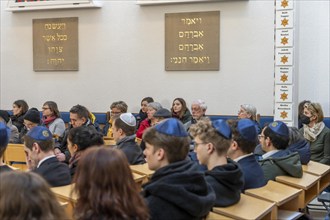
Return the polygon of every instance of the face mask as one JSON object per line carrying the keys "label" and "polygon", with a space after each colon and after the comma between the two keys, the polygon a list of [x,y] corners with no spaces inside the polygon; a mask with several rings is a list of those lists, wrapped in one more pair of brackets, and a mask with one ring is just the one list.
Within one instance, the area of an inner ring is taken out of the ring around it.
{"label": "face mask", "polygon": [[306,116],[307,115],[302,115],[301,118],[301,123],[308,125],[310,122],[310,117]]}

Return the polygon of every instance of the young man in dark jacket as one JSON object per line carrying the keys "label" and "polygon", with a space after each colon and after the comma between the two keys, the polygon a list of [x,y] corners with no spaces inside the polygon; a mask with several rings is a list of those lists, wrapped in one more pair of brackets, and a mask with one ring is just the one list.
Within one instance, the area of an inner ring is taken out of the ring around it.
{"label": "young man in dark jacket", "polygon": [[134,116],[130,113],[124,113],[117,116],[116,115],[113,119],[113,124],[112,129],[113,137],[116,142],[117,148],[123,151],[127,157],[128,161],[131,165],[141,164],[145,163],[144,157],[141,149],[137,144],[135,140],[136,138],[135,132],[136,128],[136,120]]}
{"label": "young man in dark jacket", "polygon": [[54,143],[51,132],[45,127],[41,126],[36,126],[31,129],[24,137],[24,150],[26,154],[27,163],[28,169],[40,175],[48,182],[50,186],[54,187],[67,185],[71,183],[71,177],[70,173],[69,168],[66,164],[59,162],[55,156],[54,151]]}
{"label": "young man in dark jacket", "polygon": [[261,135],[259,135],[259,140],[262,147],[262,150],[266,152],[259,161],[259,163],[262,168],[263,169],[266,181],[271,180],[275,180],[276,176],[284,175],[298,178],[302,177],[303,173],[300,158],[298,152],[292,152],[285,150],[288,146],[289,140],[289,130],[287,126],[284,122],[278,121],[274,121],[263,129]]}
{"label": "young man in dark jacket", "polygon": [[228,151],[228,156],[235,161],[240,165],[243,173],[244,179],[244,186],[242,189],[243,193],[247,189],[263,187],[266,184],[263,171],[257,161],[253,152],[257,144],[257,140],[258,136],[257,129],[255,125],[255,122],[249,119],[241,119],[239,120],[232,120],[228,121],[229,124],[232,130],[233,137],[232,138],[233,140]]}
{"label": "young man in dark jacket", "polygon": [[144,152],[150,170],[156,170],[150,181],[144,185],[142,193],[146,200],[150,211],[151,219],[163,220],[174,219],[201,219],[206,216],[214,205],[215,198],[215,194],[211,187],[206,181],[203,173],[199,172],[197,165],[186,158],[188,153],[190,140],[188,134],[180,121],[176,119],[172,118],[163,121],[155,126],[150,128],[144,133],[143,138],[146,144]]}
{"label": "young man in dark jacket", "polygon": [[230,159],[227,158],[227,152],[232,140],[231,139],[232,134],[229,125],[222,119],[212,122],[208,119],[203,119],[190,127],[190,134],[194,137],[195,145],[195,150],[200,164],[206,165],[208,169],[205,173],[207,182],[212,186],[216,194],[216,199],[215,206],[220,207],[224,207],[232,205],[236,203],[240,200],[240,196],[241,190],[244,185],[244,180],[242,172],[238,164]]}

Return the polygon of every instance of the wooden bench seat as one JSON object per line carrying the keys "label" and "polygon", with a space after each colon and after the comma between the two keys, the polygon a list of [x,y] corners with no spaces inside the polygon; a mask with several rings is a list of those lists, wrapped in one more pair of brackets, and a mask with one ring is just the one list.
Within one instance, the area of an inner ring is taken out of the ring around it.
{"label": "wooden bench seat", "polygon": [[303,214],[301,212],[299,215],[299,204],[304,204],[302,192],[304,190],[299,189],[280,183],[270,180],[265,186],[258,188],[245,190],[245,194],[261,199],[275,203],[277,207],[277,212],[278,216],[273,216],[273,220],[274,219],[280,218],[281,215],[287,214],[290,212],[284,212],[281,210],[286,210],[291,212],[291,215],[295,213],[298,216]]}
{"label": "wooden bench seat", "polygon": [[[27,169],[26,160],[26,156],[24,150],[24,145],[22,144],[8,144],[8,145],[5,152],[4,153],[4,162],[7,164],[20,169],[21,170],[25,170]],[[16,162],[18,163],[15,163]]]}
{"label": "wooden bench seat", "polygon": [[145,175],[147,177],[147,181],[150,180],[151,177],[155,171],[149,169],[148,164],[146,163],[144,164],[134,165],[130,165],[130,167],[133,173],[136,173],[141,175]]}
{"label": "wooden bench seat", "polygon": [[313,175],[320,176],[319,192],[322,192],[326,187],[330,185],[330,166],[320,163],[312,161],[310,161],[307,165],[303,165],[302,167],[304,172],[308,173]]}
{"label": "wooden bench seat", "polygon": [[274,213],[272,214],[272,212],[276,211],[274,202],[270,202],[263,200],[250,196],[243,194],[241,194],[241,198],[239,202],[238,203],[228,207],[213,207],[213,212],[238,220],[244,220],[257,219],[255,220],[264,219],[272,219],[272,215],[273,216],[277,217]]}
{"label": "wooden bench seat", "polygon": [[315,198],[316,198],[319,193],[319,183],[320,177],[307,173],[304,172],[302,178],[296,178],[288,176],[278,176],[276,177],[276,181],[294,187],[298,189],[302,189],[302,199],[299,201],[304,201],[299,204],[299,208],[304,209],[307,205],[310,202]]}

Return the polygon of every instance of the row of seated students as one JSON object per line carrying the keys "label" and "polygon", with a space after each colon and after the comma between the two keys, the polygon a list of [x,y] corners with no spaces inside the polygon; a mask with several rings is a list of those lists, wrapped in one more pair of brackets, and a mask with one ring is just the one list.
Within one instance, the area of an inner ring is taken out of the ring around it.
{"label": "row of seated students", "polygon": [[[42,125],[47,127],[55,137],[61,140],[57,145],[61,145],[66,149],[66,144],[68,129],[79,125],[93,126],[97,131],[101,130],[94,115],[83,106],[78,105],[74,106],[70,109],[70,118],[69,128],[65,131],[65,125],[61,117],[56,103],[52,101],[45,102],[42,107],[42,119],[39,113],[35,108],[28,109],[27,103],[23,100],[18,100],[13,103],[13,114],[10,116],[7,111],[0,110],[0,120],[6,123],[11,129],[11,134],[10,143],[23,143],[23,138],[27,131],[33,127],[38,125]],[[174,99],[170,113],[166,112],[161,112],[158,116],[154,116],[157,110],[163,109],[160,103],[155,102],[151,97],[142,98],[141,105],[141,109],[138,115],[136,115],[136,137],[141,138],[145,129],[154,125],[163,118],[174,117],[180,120],[188,130],[190,126],[206,116],[207,105],[204,101],[199,99],[192,102],[191,107],[191,114],[184,99],[180,98]],[[312,103],[309,101],[304,101],[299,104],[299,117],[300,131],[303,135],[310,145],[312,160],[325,164],[330,164],[330,146],[329,142],[330,136],[330,131],[323,122],[323,113],[321,105],[317,103]],[[112,125],[113,117],[119,114],[127,112],[128,107],[126,103],[122,101],[112,102],[110,108],[111,116],[102,130],[103,134],[113,139],[112,130]],[[245,104],[240,106],[238,113],[238,119],[248,118],[256,123],[258,134],[262,133],[260,125],[257,121],[257,110],[253,105]],[[68,151],[62,150],[62,153],[68,153],[65,158],[62,154],[59,159],[69,161]],[[258,153],[265,153],[259,149]],[[74,120],[80,120],[75,124]],[[144,150],[144,142],[141,149]],[[78,109],[83,107],[84,110]],[[57,147],[61,150],[61,146]]]}
{"label": "row of seated students", "polygon": [[[234,121],[231,128],[224,120],[211,121],[207,119],[201,120],[191,127],[191,134],[194,138],[197,156],[200,163],[207,166],[208,170],[204,173],[200,172],[196,164],[187,159],[190,142],[189,136],[182,123],[175,119],[168,119],[147,130],[143,136],[146,146],[144,153],[150,169],[156,171],[149,183],[143,186],[143,195],[149,210],[143,219],[147,219],[147,215],[155,219],[167,219],[174,216],[180,219],[199,219],[205,216],[213,206],[226,206],[234,204],[239,201],[240,192],[244,187],[247,176],[244,172],[243,166],[226,157],[228,150],[239,137],[233,131]],[[113,206],[98,200],[99,204],[91,207],[86,205],[86,201],[93,201],[93,195],[103,195],[111,197],[103,199],[114,199],[110,193],[98,190],[103,190],[104,180],[108,178],[112,181],[122,175],[118,175],[119,167],[115,168],[112,172],[102,171],[102,168],[108,167],[104,163],[112,161],[111,156],[102,158],[106,153],[97,152],[97,156],[87,149],[77,167],[77,173],[74,177],[78,193],[82,197],[78,199],[76,215],[77,219],[88,219],[92,216],[99,217],[110,216],[115,213],[110,210]],[[267,152],[259,163],[261,169],[258,178],[262,177],[261,173],[271,172],[271,176],[282,175],[291,175],[301,178],[302,170],[298,152],[284,154],[292,158],[282,166],[276,162],[276,158],[269,153],[283,155],[285,150],[280,150],[275,143],[283,141],[287,144],[289,140],[289,128],[283,123],[278,121],[272,123],[263,129],[260,138],[265,139],[261,143],[263,149]],[[42,176],[50,183],[51,179],[68,176],[68,172],[64,172],[64,165],[55,160],[54,151],[45,149],[46,144],[52,141],[52,135],[47,128],[39,126],[29,130],[25,143],[28,165],[34,171]],[[257,130],[253,122],[248,119],[242,119],[237,122],[236,132],[241,135],[241,139],[256,140]],[[122,114],[118,117],[127,125],[135,126],[134,117],[130,114]],[[88,184],[100,186],[95,193],[83,192],[90,188]],[[7,134],[7,140],[9,135],[9,129],[1,123],[1,135]],[[261,178],[258,184],[265,184],[265,179]],[[128,168],[128,158],[124,156],[126,164]],[[143,210],[143,202],[137,207]],[[283,174],[283,167],[289,169]],[[79,185],[85,186],[81,190],[79,192]],[[265,160],[273,160],[267,164]],[[58,171],[51,174],[52,169]],[[33,140],[29,143],[28,137]],[[99,147],[95,152],[101,151]],[[82,181],[78,177],[82,175]],[[255,158],[253,162],[257,165]],[[109,190],[106,186],[105,191]],[[58,185],[69,184],[62,183]],[[123,155],[123,151],[119,151]]]}
{"label": "row of seated students", "polygon": [[[232,122],[231,128],[228,129],[228,124],[221,120],[212,122],[206,119],[202,119],[190,127],[189,131],[194,138],[196,148],[197,158],[201,164],[206,165],[209,171],[205,172],[206,179],[215,180],[211,178],[213,176],[217,177],[217,173],[222,173],[217,169],[213,172],[215,167],[217,168],[221,167],[221,170],[226,171],[227,168],[231,171],[235,171],[237,177],[235,186],[238,189],[226,189],[229,195],[228,197],[231,201],[227,204],[232,204],[238,201],[236,197],[231,194],[230,190],[237,194],[245,184],[240,180],[248,175],[244,175],[244,169],[238,166],[237,167],[230,165],[231,161],[226,158],[226,154],[230,155],[228,148],[230,147],[239,141],[237,136],[235,141],[234,123],[237,123],[237,131],[248,140],[257,139],[257,130],[253,121],[240,119],[242,120]],[[283,149],[287,146],[289,139],[289,131],[286,125],[281,122],[273,122],[263,129],[259,137],[262,150],[268,152],[259,159],[259,164],[265,173],[268,170],[274,172],[274,174],[271,173],[269,177],[265,176],[265,181],[274,178],[274,175],[292,175],[298,177],[302,174],[299,156],[291,150]],[[162,167],[163,164],[158,164],[154,169],[152,164],[154,157],[148,158],[148,146],[162,146],[163,152],[168,154],[168,157],[172,152],[171,151],[167,152],[163,144],[163,142],[159,142],[160,136],[156,136],[157,132],[166,135],[166,139],[171,140],[172,135],[174,138],[183,137],[188,138],[187,130],[188,129],[176,120],[170,119],[162,123],[158,124],[156,123],[150,130],[155,130],[154,139],[150,139],[148,143],[148,133],[146,133],[143,139],[146,143],[146,148],[144,151],[148,164],[149,168],[156,170]],[[49,159],[50,156],[55,163],[54,154],[51,150],[49,155],[42,151],[42,147],[39,148],[33,143],[30,150],[26,150],[28,157],[28,165],[32,170],[40,168],[45,159]],[[116,121],[120,119],[124,124],[132,128],[136,128],[136,121],[132,114],[128,113],[126,114],[121,114],[113,118],[113,130],[115,131],[113,134],[114,138],[121,136],[125,129],[120,127],[120,125],[116,125]],[[199,135],[194,132],[195,127],[201,126],[200,130],[201,130],[208,125],[211,128],[215,129],[218,136],[227,138],[232,144],[228,146],[224,145],[224,146],[217,144],[223,142],[211,140],[201,138],[203,133],[208,138],[213,135],[206,133],[212,129],[207,129]],[[30,135],[28,132],[27,137],[31,137],[36,138],[35,142],[42,141],[52,136],[49,130],[44,127],[37,127],[30,130]],[[214,158],[218,158],[210,155],[216,151],[215,156],[222,156],[222,163],[227,159],[227,163],[223,163],[224,167],[220,164],[214,165]],[[287,157],[289,162],[282,164],[274,162],[276,157]],[[76,120],[71,120],[73,125],[76,121],[78,125],[84,121],[82,118],[77,117]],[[223,150],[224,155],[218,154],[216,148],[223,147],[228,150]],[[71,146],[70,144],[69,131],[68,136],[65,140],[68,142],[67,149],[70,153]],[[283,167],[288,168],[290,172],[277,174],[282,171]],[[199,144],[207,147],[201,149],[205,151],[199,152],[200,147],[198,147]],[[177,145],[182,146],[176,140],[170,144],[173,145]],[[162,130],[160,125],[164,125],[166,123],[167,129]],[[56,161],[56,167],[62,167],[58,161]],[[301,155],[308,157],[302,151],[299,151]],[[84,124],[80,124],[78,127],[94,127],[92,126],[80,126]],[[95,129],[92,129],[91,134],[96,134]],[[220,186],[225,184],[225,182],[220,182]],[[39,156],[44,156],[45,155],[47,156],[41,159]],[[212,186],[211,189],[213,189],[217,186]],[[38,157],[38,152],[42,152]],[[194,170],[198,166],[193,166]],[[262,183],[264,181],[258,181],[258,183]],[[120,131],[118,136],[116,132]],[[153,150],[152,157],[155,153]],[[47,171],[44,175],[49,174]],[[156,159],[162,158],[158,156]],[[275,163],[276,167],[272,167]],[[128,158],[127,153],[125,158]],[[188,156],[185,153],[185,158]],[[188,147],[190,142],[188,140]],[[167,151],[172,149],[170,147]],[[241,185],[240,188],[236,186]],[[157,141],[154,144],[153,141]],[[198,144],[198,141],[202,141]],[[168,160],[167,163],[171,163]],[[52,174],[51,177],[56,174]],[[210,179],[206,177],[210,176]],[[222,193],[223,196],[226,193]],[[48,134],[44,136],[47,132]],[[233,134],[231,138],[231,133]],[[223,198],[224,201],[226,198]],[[179,155],[177,151],[177,155]],[[206,157],[210,156],[210,158]]]}

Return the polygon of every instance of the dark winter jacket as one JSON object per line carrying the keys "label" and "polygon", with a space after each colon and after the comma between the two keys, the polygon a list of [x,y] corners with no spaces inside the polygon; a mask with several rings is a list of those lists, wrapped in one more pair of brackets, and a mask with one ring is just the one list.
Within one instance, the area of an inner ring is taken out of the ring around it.
{"label": "dark winter jacket", "polygon": [[151,219],[164,220],[174,220],[187,219],[192,220],[197,219],[201,219],[207,215],[213,206],[215,201],[215,194],[212,188],[206,181],[203,173],[198,171],[195,164],[189,160],[185,160],[170,164],[157,170],[153,175],[149,183],[144,185],[142,193],[146,200],[150,211]]}
{"label": "dark winter jacket", "polygon": [[142,164],[145,163],[144,157],[141,149],[137,144],[135,141],[135,135],[131,135],[123,138],[116,143],[118,149],[122,150],[125,154],[127,158],[130,165]]}
{"label": "dark winter jacket", "polygon": [[275,180],[276,176],[282,176],[280,175],[290,176],[298,178],[301,178],[303,174],[302,166],[300,161],[300,157],[298,153],[298,152],[291,153],[287,151],[282,150],[265,159],[260,160],[259,163],[262,168],[264,172],[265,178],[266,181],[271,180]]}
{"label": "dark winter jacket", "polygon": [[310,160],[311,155],[310,150],[310,145],[306,140],[302,140],[289,146],[286,150],[292,153],[293,152],[298,152],[300,156],[301,165],[302,164],[308,164],[308,163]]}
{"label": "dark winter jacket", "polygon": [[243,188],[244,184],[244,178],[241,170],[239,165],[235,162],[228,158],[227,164],[221,166],[217,166],[210,170],[205,172],[207,182],[211,185],[214,190],[216,194],[216,198],[215,207],[224,207],[232,205],[236,203],[240,200],[241,189]]}

